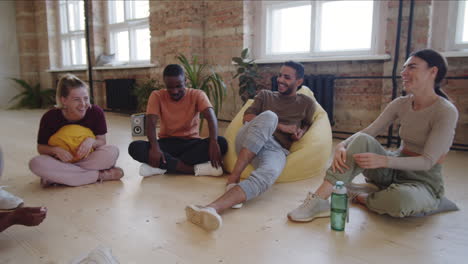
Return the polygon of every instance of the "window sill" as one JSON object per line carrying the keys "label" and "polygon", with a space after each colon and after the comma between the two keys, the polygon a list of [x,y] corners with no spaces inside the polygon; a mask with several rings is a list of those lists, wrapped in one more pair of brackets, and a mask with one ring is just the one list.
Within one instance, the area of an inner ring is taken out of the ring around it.
{"label": "window sill", "polygon": [[93,70],[109,70],[124,69],[128,69],[147,68],[152,68],[157,66],[154,64],[127,64],[125,65],[107,66],[97,66],[93,67]]}
{"label": "window sill", "polygon": [[458,57],[468,57],[468,51],[448,51],[440,53],[447,58]]}
{"label": "window sill", "polygon": [[[106,70],[125,69],[132,69],[145,68],[149,68],[156,67],[156,65],[154,64],[126,64],[126,65],[106,66],[96,66],[91,69],[96,70]],[[89,69],[86,67],[71,67],[67,68],[53,68],[46,71],[52,73],[57,72],[63,72],[82,71],[86,71]]]}
{"label": "window sill", "polygon": [[340,56],[335,56],[313,57],[300,57],[294,58],[293,56],[287,57],[266,58],[264,59],[256,59],[254,63],[260,64],[279,63],[283,63],[283,62],[291,59],[300,62],[315,62],[338,61],[349,61],[382,60],[390,60],[391,56],[388,54],[381,55],[362,55]]}
{"label": "window sill", "polygon": [[66,68],[67,67],[63,68],[53,68],[46,71],[51,73],[58,72],[65,72],[82,71],[86,71],[87,69],[87,67],[70,67]]}

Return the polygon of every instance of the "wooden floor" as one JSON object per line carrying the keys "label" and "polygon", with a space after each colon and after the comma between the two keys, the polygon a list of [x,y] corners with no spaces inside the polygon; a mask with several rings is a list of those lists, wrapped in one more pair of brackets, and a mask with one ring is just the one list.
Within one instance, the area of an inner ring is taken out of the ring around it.
{"label": "wooden floor", "polygon": [[225,178],[198,177],[177,175],[157,176],[143,179],[138,176],[138,163],[132,160],[126,150],[131,140],[129,116],[107,113],[109,131],[108,143],[116,145],[121,149],[118,163],[125,171],[125,176],[121,181],[77,187],[59,187],[43,189],[39,186],[39,179],[28,170],[28,162],[36,153],[36,135],[39,121],[43,111],[35,110],[10,111],[0,110],[0,143],[4,151],[6,169],[0,184],[9,186],[7,190],[24,198],[26,205],[35,206],[44,205],[48,207],[48,217],[39,227],[13,226],[0,234],[0,263],[68,263],[76,257],[100,245],[111,248],[120,263],[359,263],[468,263],[468,191],[468,152],[450,152],[444,168],[447,196],[458,204],[461,211],[420,218],[397,219],[372,213],[361,207],[353,205],[350,212],[350,221],[345,232],[334,232],[329,229],[329,219],[321,219],[305,224],[287,222],[286,213],[300,203],[308,189],[317,187],[323,179],[317,178],[286,184],[278,184],[262,196],[245,204],[242,209],[228,211],[223,216],[223,228],[210,234],[186,221],[184,207],[188,204],[206,204],[224,192]]}

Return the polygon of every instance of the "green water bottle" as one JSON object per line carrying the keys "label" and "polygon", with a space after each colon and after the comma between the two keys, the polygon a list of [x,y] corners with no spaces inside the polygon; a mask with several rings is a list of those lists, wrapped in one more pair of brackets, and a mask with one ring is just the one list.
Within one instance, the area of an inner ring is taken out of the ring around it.
{"label": "green water bottle", "polygon": [[337,231],[344,231],[345,228],[345,224],[347,220],[348,206],[348,200],[346,187],[342,181],[337,181],[333,189],[331,197],[331,229]]}

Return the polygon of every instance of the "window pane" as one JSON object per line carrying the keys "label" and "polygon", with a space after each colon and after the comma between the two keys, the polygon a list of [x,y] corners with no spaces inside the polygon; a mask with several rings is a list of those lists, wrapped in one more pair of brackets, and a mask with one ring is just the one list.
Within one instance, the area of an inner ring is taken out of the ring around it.
{"label": "window pane", "polygon": [[85,20],[84,11],[84,1],[79,1],[78,6],[78,16],[79,30],[84,30],[85,26],[84,25]]}
{"label": "window pane", "polygon": [[114,46],[115,50],[114,51],[116,54],[116,60],[119,61],[129,61],[129,44],[128,31],[121,31],[123,32],[118,32],[114,34]]}
{"label": "window pane", "polygon": [[68,7],[68,14],[69,30],[72,31],[79,29],[76,27],[79,26],[75,24],[75,11],[74,4],[71,2],[69,2],[67,3]]}
{"label": "window pane", "polygon": [[468,42],[468,3],[467,3],[468,1],[465,1],[464,4],[463,21],[462,23],[463,27],[462,38],[461,38],[464,43]]}
{"label": "window pane", "polygon": [[134,1],[134,7],[135,17],[133,18],[144,18],[149,16],[149,1],[147,0],[137,0],[139,1]]}
{"label": "window pane", "polygon": [[135,40],[136,46],[136,60],[149,60],[150,58],[150,33],[149,28],[144,28],[142,29],[137,29],[136,32],[136,42]]}
{"label": "window pane", "polygon": [[68,32],[67,15],[66,3],[60,5],[60,29],[62,34]]}
{"label": "window pane", "polygon": [[335,51],[365,49],[371,49],[371,42],[373,18],[373,1],[337,1],[335,2],[331,2],[323,3],[321,7],[321,21],[319,21],[320,26],[319,51]]}
{"label": "window pane", "polygon": [[70,57],[69,40],[67,39],[63,39],[62,42],[62,62],[63,66],[71,66]]}
{"label": "window pane", "polygon": [[79,40],[81,40],[81,54],[80,54],[81,56],[79,64],[87,64],[86,61],[87,63],[86,55],[87,57],[86,50],[86,42],[84,37],[83,37]]}
{"label": "window pane", "polygon": [[79,64],[79,54],[78,54],[80,46],[79,39],[72,39],[71,42],[71,55],[72,60],[71,63],[72,65],[76,65]]}
{"label": "window pane", "polygon": [[116,1],[112,1],[108,2],[111,3],[113,7],[113,8],[110,9],[111,14],[110,15],[111,19],[111,23],[120,23],[124,21],[125,20],[124,1],[120,0],[114,0]]}
{"label": "window pane", "polygon": [[74,65],[81,65],[86,64],[86,47],[85,38],[83,37],[76,37],[71,40],[71,57],[72,59],[71,64]]}
{"label": "window pane", "polygon": [[310,48],[310,37],[311,15],[311,5],[304,5],[301,6],[279,9],[272,10],[271,25],[271,32],[269,40],[271,44],[271,52],[274,53],[297,52],[309,52]]}

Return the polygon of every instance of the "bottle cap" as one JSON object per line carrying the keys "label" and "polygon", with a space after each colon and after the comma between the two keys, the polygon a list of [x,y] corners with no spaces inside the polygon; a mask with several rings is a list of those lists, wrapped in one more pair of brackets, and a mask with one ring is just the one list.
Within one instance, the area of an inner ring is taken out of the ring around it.
{"label": "bottle cap", "polygon": [[338,181],[335,184],[334,188],[333,186],[333,192],[339,194],[346,194],[347,192],[347,190],[343,181]]}

